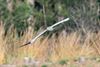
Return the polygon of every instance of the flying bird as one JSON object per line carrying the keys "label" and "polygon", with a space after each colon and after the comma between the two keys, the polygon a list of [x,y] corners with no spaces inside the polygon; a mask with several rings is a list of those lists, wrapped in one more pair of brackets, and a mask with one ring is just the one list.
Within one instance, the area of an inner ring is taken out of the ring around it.
{"label": "flying bird", "polygon": [[28,42],[23,45],[19,46],[21,47],[31,44],[38,38],[43,34],[48,31],[53,31],[55,26],[56,26],[60,24],[69,20],[69,18],[67,18],[54,24],[48,27],[43,31],[34,38]]}

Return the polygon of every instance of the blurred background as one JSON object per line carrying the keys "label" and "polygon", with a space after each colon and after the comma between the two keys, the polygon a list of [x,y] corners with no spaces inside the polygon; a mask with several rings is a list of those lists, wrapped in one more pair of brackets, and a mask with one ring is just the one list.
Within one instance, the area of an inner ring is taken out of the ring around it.
{"label": "blurred background", "polygon": [[[1,64],[6,63],[18,63],[18,59],[22,59],[22,58],[27,56],[35,59],[42,60],[57,61],[63,59],[70,59],[75,58],[81,56],[95,56],[100,55],[100,45],[99,47],[100,39],[100,32],[99,34],[100,28],[100,0],[0,0],[0,53],[1,57],[0,58],[0,62]],[[69,17],[70,19],[71,20],[67,22],[60,25],[56,27],[54,31],[45,33],[43,37],[42,35],[32,46],[28,46],[21,48],[18,49],[17,47],[21,45],[22,45],[30,40],[34,37],[39,33],[45,29],[49,26],[53,25],[53,24],[66,18]],[[87,50],[85,49],[87,46]],[[81,51],[83,52],[78,52]]]}
{"label": "blurred background", "polygon": [[51,1],[53,0],[1,0],[0,3],[0,18],[3,23],[4,25],[5,23],[5,28],[6,32],[8,31],[9,27],[13,26],[16,30],[18,34],[18,36],[22,35],[21,31],[22,32],[23,32],[29,28],[29,27],[33,28],[34,31],[38,31],[41,28],[46,28],[46,27],[51,25],[65,18],[69,17],[71,19],[70,22],[68,22],[64,24],[60,25],[60,27],[58,27],[57,31],[59,31],[63,29],[65,29],[67,33],[68,32],[77,31],[82,30],[82,32],[84,27],[85,32],[89,30],[95,31],[100,29],[100,4],[99,0],[83,0],[85,1],[81,0],[62,0],[64,1],[56,0]]}

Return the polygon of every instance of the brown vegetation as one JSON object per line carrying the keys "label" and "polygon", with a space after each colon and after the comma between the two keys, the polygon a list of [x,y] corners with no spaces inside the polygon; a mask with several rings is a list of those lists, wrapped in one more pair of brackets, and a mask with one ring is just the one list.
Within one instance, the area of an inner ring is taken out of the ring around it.
{"label": "brown vegetation", "polygon": [[64,31],[61,32],[57,38],[54,33],[51,37],[51,38],[41,36],[40,38],[39,38],[31,45],[20,48],[18,47],[22,45],[32,38],[32,36],[35,36],[36,35],[32,29],[27,30],[22,37],[18,38],[18,37],[14,35],[16,35],[16,31],[13,27],[13,25],[9,30],[9,31],[5,37],[4,34],[4,26],[2,23],[0,26],[0,64],[7,63],[21,63],[16,59],[20,59],[20,60],[24,58],[25,57],[29,57],[36,60],[43,61],[50,61],[55,62],[59,61],[63,59],[72,60],[76,59],[82,56],[89,58],[96,57],[100,55],[100,44],[99,46],[100,40],[100,31],[98,34],[90,32],[89,31],[86,35],[86,39],[85,37],[84,42],[81,42],[82,35],[80,35],[80,32],[74,32],[70,34],[68,34]]}

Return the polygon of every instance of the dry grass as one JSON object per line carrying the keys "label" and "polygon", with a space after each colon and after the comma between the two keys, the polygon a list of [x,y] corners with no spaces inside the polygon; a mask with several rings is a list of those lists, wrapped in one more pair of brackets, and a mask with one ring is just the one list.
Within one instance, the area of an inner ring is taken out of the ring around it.
{"label": "dry grass", "polygon": [[24,58],[25,57],[29,57],[36,60],[43,61],[49,61],[56,62],[64,59],[69,60],[73,60],[83,56],[88,58],[95,57],[99,56],[100,54],[100,32],[97,34],[89,32],[86,34],[86,38],[83,43],[80,43],[80,39],[82,38],[80,34],[78,33],[80,32],[76,32],[69,34],[65,33],[65,31],[62,31],[57,38],[54,33],[51,38],[45,37],[46,38],[42,37],[42,36],[31,45],[25,47],[19,48],[17,47],[21,45],[22,45],[32,38],[33,34],[34,36],[36,35],[34,31],[33,32],[31,28],[30,28],[26,31],[22,37],[18,38],[16,35],[16,31],[13,27],[13,25],[10,29],[6,37],[4,37],[4,25],[1,24],[0,27],[0,64],[7,63],[14,63],[18,64],[19,63],[23,63],[23,61],[18,61]]}
{"label": "dry grass", "polygon": [[4,28],[2,24],[0,26],[0,63],[3,63],[5,55],[4,54],[4,49],[3,45],[5,45],[4,34]]}

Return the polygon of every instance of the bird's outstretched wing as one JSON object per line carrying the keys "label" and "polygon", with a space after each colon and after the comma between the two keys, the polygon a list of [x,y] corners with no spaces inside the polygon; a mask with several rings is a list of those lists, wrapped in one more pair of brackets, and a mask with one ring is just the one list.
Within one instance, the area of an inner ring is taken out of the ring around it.
{"label": "bird's outstretched wing", "polygon": [[48,27],[38,35],[30,41],[25,44],[21,46],[19,47],[21,47],[31,44],[39,37],[43,34],[48,31],[50,31],[54,30],[54,27],[60,24],[69,20],[69,18],[67,18],[54,24]]}
{"label": "bird's outstretched wing", "polygon": [[23,47],[27,45],[31,44],[31,42],[27,42],[26,44],[19,46],[22,47]]}

